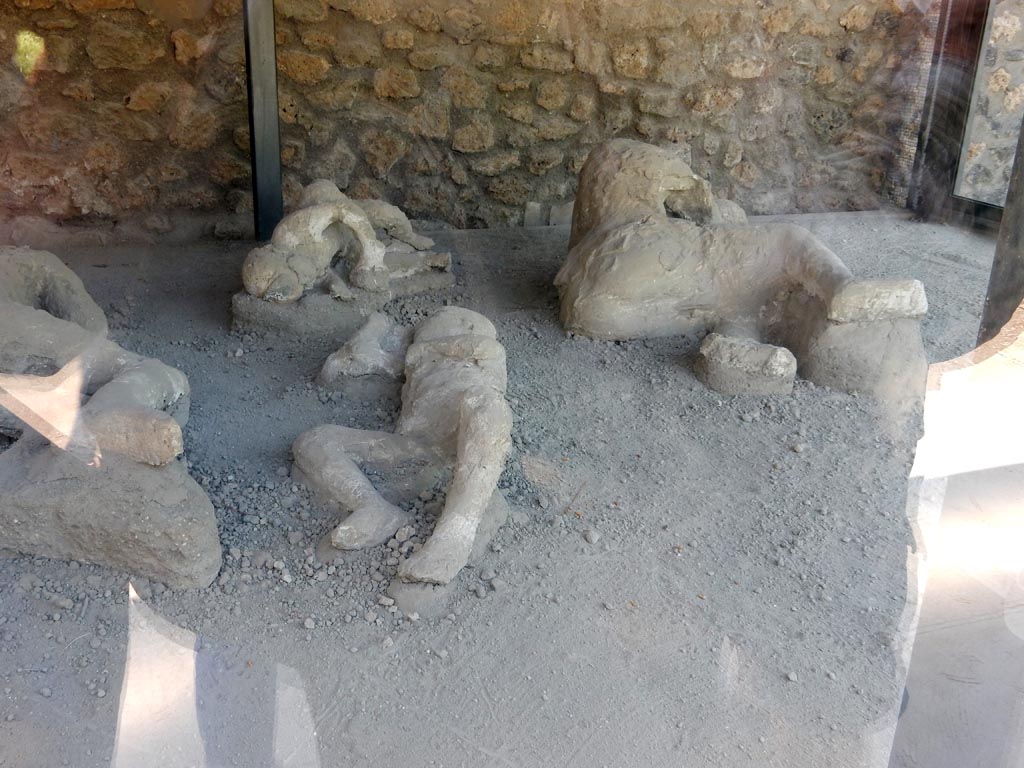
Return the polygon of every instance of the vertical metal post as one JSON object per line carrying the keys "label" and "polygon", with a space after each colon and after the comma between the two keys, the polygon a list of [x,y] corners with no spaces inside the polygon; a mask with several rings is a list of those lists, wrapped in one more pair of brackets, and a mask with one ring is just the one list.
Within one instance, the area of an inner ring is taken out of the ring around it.
{"label": "vertical metal post", "polygon": [[1024,126],[1019,137],[1007,195],[983,312],[978,342],[983,343],[995,337],[1011,317],[1024,298]]}
{"label": "vertical metal post", "polygon": [[270,238],[274,228],[283,216],[276,62],[276,50],[273,0],[244,0],[244,27],[254,210],[255,233],[257,240],[266,240]]}

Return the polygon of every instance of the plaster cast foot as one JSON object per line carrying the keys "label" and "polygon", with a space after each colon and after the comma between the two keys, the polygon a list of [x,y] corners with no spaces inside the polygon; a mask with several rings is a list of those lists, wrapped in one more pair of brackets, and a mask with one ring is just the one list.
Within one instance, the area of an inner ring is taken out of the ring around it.
{"label": "plaster cast foot", "polygon": [[412,521],[413,516],[381,498],[367,502],[359,509],[354,512],[332,531],[330,538],[332,546],[339,549],[350,550],[367,548],[384,543],[400,528]]}
{"label": "plaster cast foot", "polygon": [[832,298],[828,310],[828,320],[836,323],[859,322],[922,318],[927,312],[928,306],[923,284],[915,279],[891,280],[851,280],[840,287]]}
{"label": "plaster cast foot", "polygon": [[791,394],[797,370],[797,361],[789,349],[760,342],[754,339],[729,336],[712,332],[702,341],[695,366],[698,377],[710,388],[727,395],[738,395],[753,394],[758,395]]}
{"label": "plaster cast foot", "polygon": [[86,414],[83,420],[86,430],[92,433],[98,446],[103,450],[121,454],[137,462],[155,466],[163,466],[172,461],[183,452],[183,438],[180,424],[171,416],[164,412],[141,408],[127,408],[116,410],[106,410]]}
{"label": "plaster cast foot", "polygon": [[464,537],[446,536],[435,531],[422,548],[401,564],[398,573],[400,579],[409,582],[419,582],[443,585],[449,583],[468,562],[472,549],[473,537]]}
{"label": "plaster cast foot", "polygon": [[330,270],[324,286],[330,296],[334,299],[341,301],[351,301],[354,297],[352,290],[339,275],[332,270]]}

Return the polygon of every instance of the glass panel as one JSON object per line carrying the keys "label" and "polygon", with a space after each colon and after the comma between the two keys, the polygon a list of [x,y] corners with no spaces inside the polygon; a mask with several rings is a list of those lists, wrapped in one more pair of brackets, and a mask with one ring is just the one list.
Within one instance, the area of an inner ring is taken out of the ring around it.
{"label": "glass panel", "polygon": [[976,74],[970,113],[961,150],[960,167],[954,190],[955,195],[1002,207],[1006,196],[1015,149],[1024,111],[1024,36],[1021,32],[1024,4],[1023,0],[992,0],[981,56]]}

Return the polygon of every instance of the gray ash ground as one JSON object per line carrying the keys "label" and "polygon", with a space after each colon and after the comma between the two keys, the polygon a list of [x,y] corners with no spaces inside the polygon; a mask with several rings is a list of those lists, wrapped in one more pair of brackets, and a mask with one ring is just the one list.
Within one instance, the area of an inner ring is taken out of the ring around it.
{"label": "gray ash ground", "polygon": [[[568,337],[559,329],[553,277],[565,254],[566,230],[435,232],[455,257],[460,284],[452,294],[395,300],[386,310],[398,321],[413,322],[446,301],[479,310],[494,321],[508,353],[510,403],[515,414],[514,447],[501,482],[513,512],[480,564],[463,572],[438,618],[405,616],[385,595],[402,553],[428,533],[444,497],[427,493],[416,502],[416,524],[383,547],[330,557],[319,543],[336,521],[289,479],[289,444],[303,431],[322,422],[390,430],[399,401],[323,390],[312,379],[339,339],[291,340],[229,331],[229,308],[246,244],[205,243],[186,248],[121,247],[61,253],[108,312],[116,341],[185,370],[194,392],[186,442],[190,470],[214,501],[224,548],[224,569],[209,589],[175,592],[143,579],[130,580],[146,605],[169,622],[197,634],[197,652],[221,672],[200,712],[216,712],[217,728],[205,736],[210,765],[270,765],[266,734],[274,730],[274,687],[263,682],[278,664],[293,668],[306,691],[322,765],[496,766],[883,765],[903,685],[897,651],[912,537],[904,507],[917,423],[901,424],[865,398],[799,383],[791,397],[723,397],[704,388],[691,373],[696,337],[612,344]],[[0,766],[111,765],[128,637],[128,576],[83,564],[11,556],[0,564]],[[972,347],[994,247],[992,237],[890,216],[859,215],[791,217],[816,231],[860,276],[917,276],[925,282],[932,308],[924,327],[930,360],[947,359]],[[166,755],[152,765],[177,765]]]}

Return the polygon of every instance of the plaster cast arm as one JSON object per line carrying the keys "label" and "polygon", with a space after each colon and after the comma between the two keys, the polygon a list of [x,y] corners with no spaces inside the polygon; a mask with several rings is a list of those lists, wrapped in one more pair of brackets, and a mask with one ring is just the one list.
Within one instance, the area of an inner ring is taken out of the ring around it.
{"label": "plaster cast arm", "polygon": [[302,475],[333,504],[352,513],[329,535],[332,546],[341,549],[360,549],[384,543],[401,527],[411,521],[412,515],[383,498],[363,472],[359,464],[367,461],[382,460],[396,462],[415,460],[429,460],[433,458],[429,450],[411,438],[391,433],[355,429],[333,425],[323,425],[303,433],[295,442],[292,449],[295,463]]}

